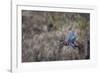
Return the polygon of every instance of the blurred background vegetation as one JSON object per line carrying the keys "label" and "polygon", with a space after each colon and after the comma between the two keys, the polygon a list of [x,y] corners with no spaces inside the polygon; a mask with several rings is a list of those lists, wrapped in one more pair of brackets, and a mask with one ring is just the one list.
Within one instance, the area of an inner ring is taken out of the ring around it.
{"label": "blurred background vegetation", "polygon": [[[22,10],[22,62],[27,62],[44,61],[48,61],[63,60],[67,60],[84,59],[89,59],[90,55],[89,40],[90,42],[90,14],[88,13],[81,13],[63,12],[52,12],[42,11],[38,11]],[[74,30],[78,29],[79,32],[80,30],[80,35],[78,36],[79,40],[79,42],[81,42],[84,47],[83,46],[80,54],[80,50],[76,49],[68,49],[68,47],[67,46],[63,46],[65,47],[59,49],[59,40],[60,40],[64,39],[65,35],[64,34],[65,30],[67,34],[68,30],[70,27]]]}

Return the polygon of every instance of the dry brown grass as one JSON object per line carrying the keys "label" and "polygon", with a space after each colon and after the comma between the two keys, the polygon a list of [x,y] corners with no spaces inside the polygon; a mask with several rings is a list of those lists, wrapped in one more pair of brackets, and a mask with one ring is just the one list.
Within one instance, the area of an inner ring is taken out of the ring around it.
{"label": "dry brown grass", "polygon": [[[51,61],[68,60],[74,60],[89,59],[89,46],[90,46],[88,42],[89,42],[89,19],[86,18],[89,17],[89,14],[86,14],[86,17],[84,13],[83,14],[79,13],[61,13],[49,12],[27,11],[23,10],[22,13],[22,62],[32,62],[47,61]],[[71,25],[74,31],[74,29],[79,29],[80,33],[81,32],[79,36],[79,40],[80,48],[73,48],[70,46],[65,46],[61,44],[60,40],[64,40],[65,36],[64,33]]]}

